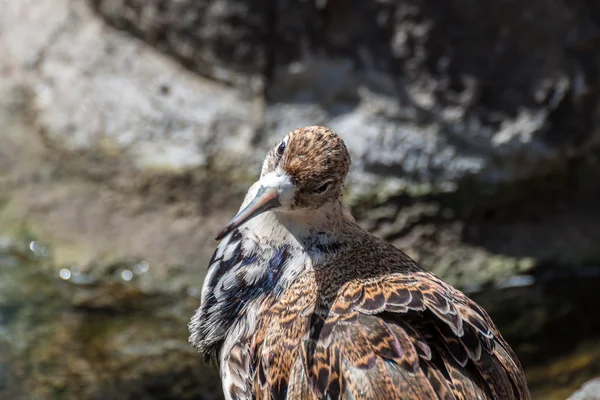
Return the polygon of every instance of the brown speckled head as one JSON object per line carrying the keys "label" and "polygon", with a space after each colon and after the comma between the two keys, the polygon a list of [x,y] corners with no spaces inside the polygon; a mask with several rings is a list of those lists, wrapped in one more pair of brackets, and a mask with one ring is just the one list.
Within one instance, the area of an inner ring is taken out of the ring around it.
{"label": "brown speckled head", "polygon": [[351,161],[348,151],[342,139],[330,129],[322,126],[310,126],[297,129],[291,132],[269,152],[263,170],[263,176],[268,173],[279,169],[288,176],[296,189],[292,209],[308,208],[313,209],[319,207],[328,201],[338,198],[342,192],[344,180],[347,174]]}
{"label": "brown speckled head", "polygon": [[265,212],[272,210],[278,212],[316,210],[327,204],[338,204],[342,194],[344,181],[350,166],[350,156],[342,139],[330,129],[320,126],[311,126],[291,131],[269,152],[263,164],[260,179],[250,188],[243,205],[238,213],[215,238],[220,239],[237,227]]}

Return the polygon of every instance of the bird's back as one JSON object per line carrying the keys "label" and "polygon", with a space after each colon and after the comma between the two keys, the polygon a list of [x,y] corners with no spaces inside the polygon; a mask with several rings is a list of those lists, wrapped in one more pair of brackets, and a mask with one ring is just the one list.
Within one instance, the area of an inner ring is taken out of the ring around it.
{"label": "bird's back", "polygon": [[365,238],[369,243],[343,245],[335,249],[336,255],[313,265],[309,271],[301,275],[279,296],[265,296],[256,315],[256,328],[253,334],[233,345],[225,366],[232,398],[245,398],[250,392],[257,399],[480,399],[530,399],[522,369],[514,353],[502,337],[485,311],[462,293],[419,267],[403,253],[384,242],[369,235]]}

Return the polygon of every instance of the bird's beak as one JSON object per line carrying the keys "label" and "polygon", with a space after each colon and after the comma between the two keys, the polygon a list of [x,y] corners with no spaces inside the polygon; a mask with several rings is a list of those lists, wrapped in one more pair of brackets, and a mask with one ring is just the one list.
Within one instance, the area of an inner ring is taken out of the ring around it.
{"label": "bird's beak", "polygon": [[264,212],[281,205],[279,199],[279,192],[277,187],[261,186],[253,200],[245,207],[219,232],[215,238],[216,240],[220,240],[223,238],[233,230],[256,216]]}

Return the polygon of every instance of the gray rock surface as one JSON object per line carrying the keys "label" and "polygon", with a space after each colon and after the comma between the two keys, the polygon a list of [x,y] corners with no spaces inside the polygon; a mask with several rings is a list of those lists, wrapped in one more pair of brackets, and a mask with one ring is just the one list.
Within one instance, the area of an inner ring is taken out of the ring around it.
{"label": "gray rock surface", "polygon": [[185,64],[189,58],[186,48],[195,49],[195,59],[219,68],[212,73],[194,65],[190,68],[220,81],[224,75],[247,71],[246,79],[261,76],[268,105],[265,116],[268,143],[292,127],[315,123],[327,124],[345,135],[356,159],[354,176],[360,181],[385,183],[394,191],[409,184],[454,191],[465,178],[473,177],[487,184],[528,178],[562,166],[570,157],[577,156],[599,142],[598,121],[598,81],[593,67],[598,60],[600,8],[589,2],[562,3],[497,1],[490,5],[474,1],[450,1],[441,6],[435,1],[390,2],[386,1],[235,2],[219,0],[183,1],[160,7],[158,1],[138,2],[95,0],[91,3],[110,22],[131,32],[160,49],[164,48]]}
{"label": "gray rock surface", "polygon": [[[90,0],[91,8],[82,3],[66,0],[38,0],[32,9],[27,1],[3,0],[9,12],[3,14],[5,66],[13,84],[17,73],[31,90],[39,126],[69,149],[108,147],[128,154],[137,165],[183,169],[206,165],[211,157],[251,153],[257,143],[268,146],[293,127],[317,123],[329,125],[345,136],[356,161],[352,177],[360,194],[375,182],[378,190],[389,194],[403,192],[457,191],[466,180],[474,179],[486,185],[525,179],[565,167],[569,160],[586,152],[600,141],[598,126],[598,84],[593,67],[598,61],[600,31],[594,20],[600,12],[592,3],[514,3],[500,0],[491,6],[453,1],[441,7],[434,2],[284,2],[206,0],[169,2],[149,1]],[[92,10],[114,25],[126,29],[208,79],[201,79],[141,43],[105,27]],[[237,89],[216,82],[237,83]],[[243,157],[256,166],[258,158]],[[546,9],[543,20],[535,18]]]}
{"label": "gray rock surface", "polygon": [[206,165],[210,158],[226,149],[228,156],[248,150],[255,131],[261,123],[259,101],[243,99],[237,91],[194,76],[177,64],[145,45],[107,27],[84,2],[65,0],[5,1],[9,13],[2,13],[2,39],[0,47],[3,53],[2,91],[17,87],[29,94],[27,106],[35,113],[35,124],[47,139],[68,150],[112,151],[126,155],[138,168],[165,168],[179,171]]}
{"label": "gray rock surface", "polygon": [[[203,217],[230,214],[238,200],[222,201],[242,192],[231,180],[241,181],[243,189],[249,180],[245,171],[233,172],[219,180],[217,171],[247,162],[245,156],[261,122],[261,99],[245,99],[238,91],[198,77],[145,44],[109,27],[98,18],[85,2],[67,0],[3,1],[0,17],[0,118],[3,144],[0,148],[2,212],[3,231],[32,230],[54,245],[57,263],[65,265],[75,263],[89,266],[138,257],[170,265],[191,265],[200,258],[205,259],[213,244],[212,235],[218,228]],[[210,198],[218,198],[219,208],[212,207]]]}
{"label": "gray rock surface", "polygon": [[600,400],[600,378],[597,378],[585,383],[579,390],[578,390],[569,397],[568,400]]}
{"label": "gray rock surface", "polygon": [[403,248],[433,270],[456,283],[465,284],[509,276],[541,262],[578,265],[600,260],[598,247],[600,214],[592,204],[600,194],[598,174],[598,82],[593,67],[598,61],[598,11],[593,3],[516,3],[498,0],[488,7],[475,2],[448,2],[442,7],[433,2],[307,2],[155,1],[2,0],[0,18],[0,121],[5,127],[3,153],[2,191],[6,193],[0,220],[11,230],[25,226],[53,243],[58,263],[103,264],[139,257],[170,265],[204,263],[212,250],[212,232],[236,209],[243,191],[255,178],[265,149],[293,127],[323,123],[337,130],[347,142],[355,161],[348,182],[348,197],[362,224]]}

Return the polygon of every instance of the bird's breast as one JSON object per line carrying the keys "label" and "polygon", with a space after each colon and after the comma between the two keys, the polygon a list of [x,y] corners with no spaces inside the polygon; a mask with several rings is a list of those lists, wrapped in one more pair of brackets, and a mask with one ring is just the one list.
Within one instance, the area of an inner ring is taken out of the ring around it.
{"label": "bird's breast", "polygon": [[[202,303],[191,323],[192,336],[190,340],[203,352],[214,358],[227,337],[232,331],[235,324],[242,324],[247,320],[246,315],[252,315],[252,321],[265,302],[270,302],[279,297],[296,277],[304,271],[310,262],[306,254],[300,248],[287,244],[272,245],[259,242],[250,232],[235,230],[219,245],[212,258],[202,292]],[[252,323],[247,323],[248,327],[240,330],[250,331]]]}

